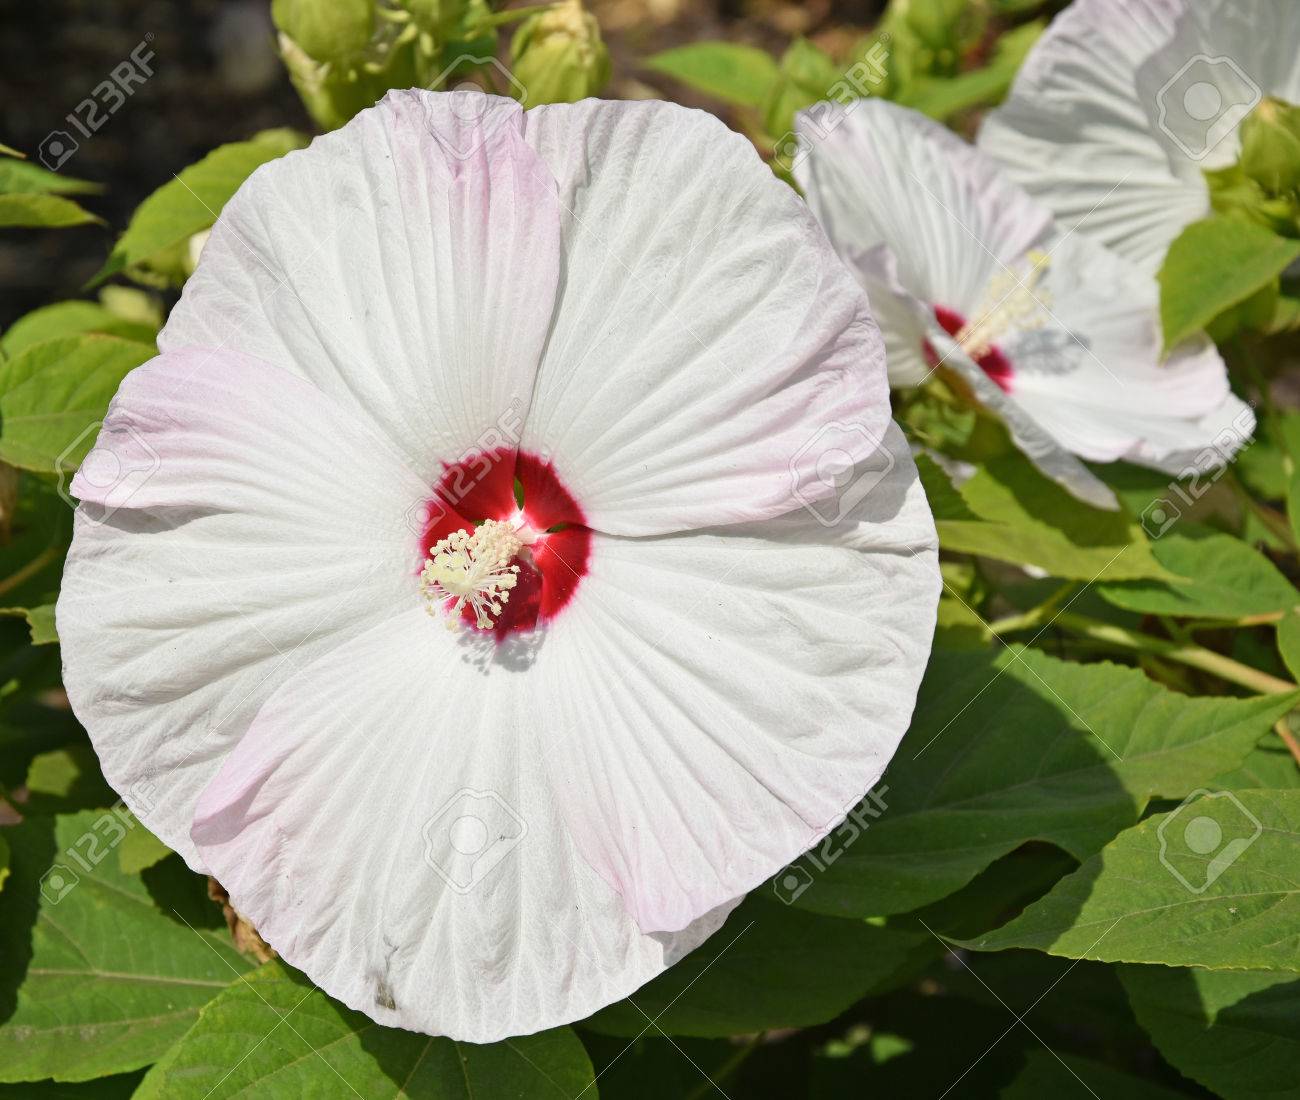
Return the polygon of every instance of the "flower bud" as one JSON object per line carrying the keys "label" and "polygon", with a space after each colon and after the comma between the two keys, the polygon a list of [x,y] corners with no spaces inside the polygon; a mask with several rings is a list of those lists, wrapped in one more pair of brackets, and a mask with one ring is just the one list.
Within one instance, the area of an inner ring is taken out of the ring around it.
{"label": "flower bud", "polygon": [[1240,132],[1242,147],[1240,165],[1246,176],[1256,181],[1269,195],[1284,195],[1300,188],[1300,109],[1279,99],[1267,98],[1260,103],[1242,125]]}
{"label": "flower bud", "polygon": [[272,0],[272,18],[277,29],[290,38],[302,52],[317,61],[331,61],[351,56],[364,50],[373,33],[374,11],[371,0]]}
{"label": "flower bud", "polygon": [[584,10],[580,0],[564,0],[555,7],[530,17],[518,27],[511,44],[513,74],[524,90],[521,94],[526,106],[555,102],[573,102],[599,93],[610,79],[611,63],[595,17]]}

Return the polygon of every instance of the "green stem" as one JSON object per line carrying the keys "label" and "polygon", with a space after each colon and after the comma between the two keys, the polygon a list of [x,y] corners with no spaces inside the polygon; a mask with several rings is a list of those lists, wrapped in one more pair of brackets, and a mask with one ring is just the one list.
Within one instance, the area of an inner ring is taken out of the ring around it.
{"label": "green stem", "polygon": [[2,596],[37,574],[57,559],[60,547],[56,545],[51,545],[40,554],[0,583],[0,596]]}
{"label": "green stem", "polygon": [[1075,582],[1069,582],[1059,588],[1041,604],[1027,612],[1003,618],[989,624],[989,634],[996,636],[1030,629],[1041,624],[1070,595],[1076,591],[1078,586]]}
{"label": "green stem", "polygon": [[759,1045],[765,1037],[766,1032],[760,1032],[728,1058],[724,1063],[710,1074],[705,1075],[709,1078],[696,1089],[687,1095],[686,1100],[701,1100],[719,1090],[718,1082],[724,1081],[737,1070]]}
{"label": "green stem", "polygon": [[1069,613],[1061,613],[1054,622],[1059,626],[1089,639],[1122,649],[1153,654],[1209,673],[1260,694],[1277,694],[1297,690],[1297,684],[1267,674],[1196,644],[1166,640]]}

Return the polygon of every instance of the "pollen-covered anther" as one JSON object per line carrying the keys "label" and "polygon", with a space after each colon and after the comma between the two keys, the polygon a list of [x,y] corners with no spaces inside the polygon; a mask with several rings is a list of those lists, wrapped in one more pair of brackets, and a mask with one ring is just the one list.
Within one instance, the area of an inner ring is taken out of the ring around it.
{"label": "pollen-covered anther", "polygon": [[427,601],[430,614],[446,613],[448,629],[458,628],[463,607],[468,604],[475,615],[476,627],[489,630],[493,625],[492,617],[500,614],[517,582],[518,566],[510,564],[523,547],[511,524],[487,519],[471,534],[463,528],[437,542],[431,549],[420,576],[420,591]]}
{"label": "pollen-covered anther", "polygon": [[985,292],[984,303],[976,312],[976,320],[967,323],[955,336],[956,341],[968,355],[977,360],[991,351],[1012,331],[1030,331],[1043,327],[1049,315],[1050,296],[1046,289],[1036,289],[1049,264],[1049,255],[1035,249],[1026,256],[1033,266],[1023,278],[1008,269],[991,279]]}

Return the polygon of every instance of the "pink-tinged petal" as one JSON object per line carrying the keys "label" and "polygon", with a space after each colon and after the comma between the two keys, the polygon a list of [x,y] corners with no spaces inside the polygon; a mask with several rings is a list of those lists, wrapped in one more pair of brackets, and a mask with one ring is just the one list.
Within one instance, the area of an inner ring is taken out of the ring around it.
{"label": "pink-tinged petal", "polygon": [[283,956],[331,995],[383,1024],[485,1043],[574,1021],[630,993],[715,931],[735,901],[729,899],[676,936],[651,936],[640,932],[618,896],[586,862],[566,831],[562,807],[542,777],[553,731],[546,713],[536,708],[536,675],[524,671],[529,645],[521,641],[506,660],[484,657],[491,641],[449,632],[420,609],[389,619],[298,671],[271,696],[199,802],[192,837],[236,907]]}
{"label": "pink-tinged petal", "polygon": [[87,730],[109,780],[149,829],[198,869],[203,866],[188,835],[195,802],[266,697],[299,666],[418,599],[412,574],[418,544],[411,517],[424,487],[386,444],[357,423],[351,412],[299,377],[226,349],[166,353],[128,374],[72,487],[81,500],[57,609],[66,687],[74,711]]}
{"label": "pink-tinged petal", "polygon": [[559,215],[553,178],[522,138],[523,116],[518,104],[495,97],[396,91],[342,128],[259,169],[227,204],[159,341],[164,350],[187,346],[225,347],[247,352],[311,380],[398,446],[411,469],[433,486],[447,464],[471,453],[516,444],[555,303],[559,271]]}
{"label": "pink-tinged petal", "polygon": [[758,523],[643,540],[597,535],[582,590],[538,654],[533,698],[545,763],[559,807],[583,855],[617,891],[643,931],[674,931],[715,906],[756,886],[835,827],[883,772],[908,724],[932,635],[940,582],[933,522],[901,432],[890,428],[888,462],[859,474],[862,483],[845,487],[856,503],[845,517],[813,509]]}
{"label": "pink-tinged petal", "polygon": [[811,444],[828,422],[858,425],[853,459],[864,458],[884,436],[889,414],[881,340],[864,296],[837,259],[803,203],[761,163],[750,143],[707,114],[662,103],[589,101],[536,108],[527,115],[527,138],[558,180],[565,259],[562,287],[525,432],[525,448],[549,458],[596,530],[626,535],[656,534],[780,514],[798,505],[797,493],[830,494],[817,476]]}
{"label": "pink-tinged petal", "polygon": [[918,113],[882,101],[863,99],[837,113],[803,112],[796,123],[803,150],[794,171],[809,203],[839,252],[874,290],[881,272],[862,265],[884,245],[894,256],[892,279],[920,300],[969,314],[978,304],[990,277],[1043,241],[1051,226],[1050,214],[1000,171],[996,165],[946,128]]}

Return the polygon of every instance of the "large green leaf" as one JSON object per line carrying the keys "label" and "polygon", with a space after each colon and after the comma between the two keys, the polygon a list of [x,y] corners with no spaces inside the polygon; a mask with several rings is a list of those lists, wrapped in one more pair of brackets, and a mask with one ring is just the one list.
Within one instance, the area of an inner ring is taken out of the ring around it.
{"label": "large green leaf", "polygon": [[757,107],[763,103],[769,89],[777,80],[780,70],[774,58],[762,49],[737,43],[718,41],[700,41],[669,49],[653,55],[643,62],[647,67],[722,100],[740,105]]}
{"label": "large green leaf", "polygon": [[1242,219],[1218,215],[1189,225],[1171,245],[1158,279],[1161,287],[1161,316],[1166,348],[1171,348],[1206,328],[1216,317],[1273,283],[1300,254],[1300,241],[1283,239],[1264,227]]}
{"label": "large green leaf", "polygon": [[998,858],[1031,840],[1050,841],[1083,860],[1136,820],[1152,798],[1180,798],[1245,758],[1273,722],[1296,703],[1296,694],[1252,699],[1192,698],[1166,690],[1136,670],[1107,664],[1081,665],[1059,661],[1033,649],[997,653],[937,650],[922,685],[913,722],[878,789],[886,808],[875,817],[854,815],[799,864],[811,881],[796,903],[823,913],[862,916],[903,912],[946,897]]}
{"label": "large green leaf", "polygon": [[[1037,567],[1057,577],[1088,581],[1168,577],[1168,573],[1153,556],[1141,526],[1124,512],[1091,509],[1037,471],[1023,456],[1007,454],[990,460],[963,484],[958,494],[965,510],[958,510],[950,492],[943,493],[936,517],[941,546],[948,551],[968,553]],[[933,467],[927,475],[927,488],[939,485]]]}
{"label": "large green leaf", "polygon": [[33,311],[16,320],[0,338],[0,350],[7,356],[12,356],[37,343],[56,338],[94,332],[115,335],[145,343],[152,343],[156,335],[156,327],[121,317],[97,302],[72,300],[52,304]]}
{"label": "large green leaf", "polygon": [[1261,971],[1218,971],[1150,966],[1123,966],[1118,969],[1136,1016],[1163,1055],[1175,1068],[1229,1100],[1280,1100],[1297,1095],[1297,1069],[1300,1065],[1300,979],[1290,974]]}
{"label": "large green leaf", "polygon": [[1236,537],[1187,524],[1162,536],[1152,547],[1157,560],[1180,579],[1165,581],[1132,581],[1098,584],[1098,591],[1112,604],[1135,612],[1196,618],[1237,618],[1294,609],[1300,602],[1300,594],[1266,557]]}
{"label": "large green leaf", "polygon": [[1007,926],[968,942],[968,946],[982,950],[1026,947],[1072,958],[1218,968],[1300,969],[1300,791],[1245,790],[1201,794],[1171,812],[1154,815],[1123,833]]}
{"label": "large green leaf", "polygon": [[274,961],[232,984],[203,1009],[191,1030],[151,1069],[135,1096],[136,1100],[216,1100],[239,1096],[279,1100],[360,1095],[368,1100],[496,1100],[568,1100],[581,1094],[594,1096],[592,1067],[581,1042],[565,1027],[490,1045],[473,1045],[382,1026],[332,1000],[300,974]]}
{"label": "large green leaf", "polygon": [[889,929],[863,921],[820,917],[762,897],[750,897],[733,912],[723,927],[701,946],[626,1000],[607,1007],[582,1024],[596,1031],[633,1037],[644,1033],[717,1037],[781,1027],[803,1027],[825,1022],[911,965],[918,949],[934,951],[929,933]]}
{"label": "large green leaf", "polygon": [[1237,767],[1216,777],[1207,786],[1213,789],[1226,789],[1237,791],[1244,789],[1291,789],[1300,788],[1300,767],[1280,738],[1270,732]]}
{"label": "large green leaf", "polygon": [[22,469],[71,474],[94,444],[97,426],[125,374],[157,354],[152,346],[108,335],[84,334],[35,344],[0,365],[0,459]]}
{"label": "large green leaf", "polygon": [[222,145],[162,186],[140,205],[96,279],[104,279],[120,270],[145,263],[213,224],[224,206],[253,171],[261,165],[305,144],[301,135],[289,130],[264,131],[252,140]]}
{"label": "large green leaf", "polygon": [[1000,1093],[1001,1100],[1042,1100],[1045,1096],[1057,1100],[1088,1100],[1103,1097],[1107,1100],[1185,1100],[1186,1094],[1167,1089],[1146,1079],[1134,1077],[1098,1062],[1068,1054],[1059,1054],[1043,1048],[1029,1052],[1024,1070],[1011,1085]]}
{"label": "large green leaf", "polygon": [[142,1067],[158,1059],[192,1024],[200,1008],[250,966],[223,934],[191,928],[158,908],[141,877],[122,874],[112,849],[126,831],[122,819],[114,812],[89,811],[56,818],[33,818],[7,831],[12,850],[12,877],[0,897],[0,942],[6,943],[0,969],[0,1080],[83,1080]]}
{"label": "large green leaf", "polygon": [[20,227],[37,228],[63,228],[98,223],[102,220],[73,201],[58,195],[27,193],[0,194],[0,228]]}

